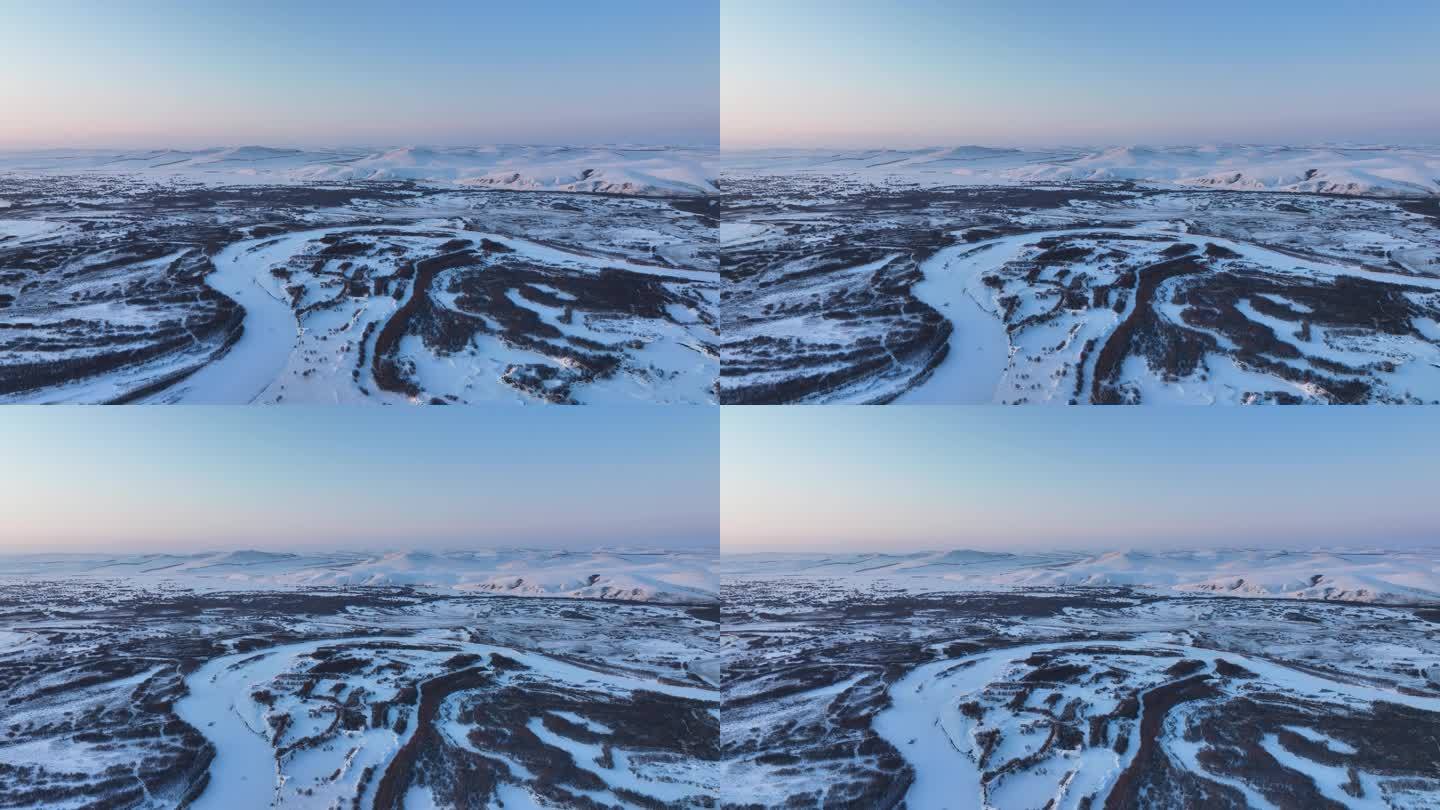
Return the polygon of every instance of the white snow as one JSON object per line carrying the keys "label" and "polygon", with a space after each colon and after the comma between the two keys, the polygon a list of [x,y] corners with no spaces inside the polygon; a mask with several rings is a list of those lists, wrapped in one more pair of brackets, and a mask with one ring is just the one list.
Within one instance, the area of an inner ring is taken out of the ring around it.
{"label": "white snow", "polygon": [[722,577],[765,577],[833,578],[922,590],[986,590],[1029,587],[1125,586],[1180,593],[1391,603],[1425,603],[1440,600],[1440,548],[1383,551],[1271,551],[1265,550],[1057,552],[1021,554],[969,551],[923,552],[902,554],[726,554],[720,558],[719,572]]}
{"label": "white snow", "polygon": [[1341,754],[1354,755],[1359,753],[1357,749],[1350,745],[1327,736],[1313,729],[1301,726],[1285,726],[1286,729]]}
{"label": "white snow", "polygon": [[[229,807],[237,795],[257,796],[266,791],[289,807],[300,801],[281,792],[285,781],[277,764],[273,742],[268,738],[263,707],[251,697],[254,691],[304,663],[302,659],[318,650],[347,640],[325,639],[283,645],[260,652],[239,653],[211,660],[185,679],[190,693],[175,703],[176,715],[200,731],[216,748],[208,785],[193,807],[197,810]],[[373,636],[362,639],[367,646],[394,644],[404,649],[420,642],[442,645],[452,651],[487,656],[497,652],[519,662],[549,682],[566,682],[625,694],[646,689],[696,700],[716,701],[716,692],[628,675],[599,671],[523,650],[454,640],[442,631],[414,636]],[[708,781],[703,763],[696,763],[693,779],[680,782],[648,779],[629,765],[625,752],[614,750],[615,767],[603,768],[595,761],[601,757],[601,746],[584,744],[550,732],[536,718],[529,726],[546,742],[574,754],[579,765],[603,777],[607,784],[679,801],[695,793],[695,784]],[[342,795],[353,795],[366,765],[384,766],[414,730],[413,724],[404,736],[384,728],[348,733],[360,754],[347,759],[339,778]],[[317,791],[311,798],[313,807],[332,807],[333,797]],[[422,807],[432,800],[427,791],[411,790],[405,800],[417,799]],[[441,724],[442,732],[450,739],[465,739],[458,729]],[[366,682],[367,689],[379,690],[379,684]]]}
{"label": "white snow", "polygon": [[62,225],[41,219],[6,219],[0,218],[0,239],[11,238],[21,241],[60,230]]}
{"label": "white snow", "polygon": [[[1084,757],[1072,759],[1076,781],[1068,781],[1051,773],[1048,778],[1019,782],[1017,793],[1004,803],[995,801],[995,792],[1009,786],[988,786],[990,800],[984,803],[977,743],[973,735],[979,726],[956,707],[1004,678],[1007,671],[1035,653],[1096,646],[1094,641],[1032,644],[983,653],[963,659],[940,660],[916,667],[890,688],[891,706],[875,716],[874,731],[893,745],[915,769],[916,777],[905,799],[910,806],[932,808],[1049,806],[1061,810],[1078,807],[1083,796],[1107,790],[1129,761],[1108,748],[1088,749]],[[1343,684],[1255,657],[1194,647],[1175,647],[1176,653],[1213,665],[1218,658],[1239,664],[1270,684],[1317,699],[1355,703],[1386,701],[1432,711],[1440,710],[1440,699],[1416,697],[1391,690],[1357,684]],[[1344,781],[1344,769],[1335,769],[1341,777],[1306,760],[1290,755],[1295,762],[1286,764],[1312,774],[1325,792]],[[1206,773],[1179,733],[1166,733],[1162,744],[1192,770]],[[1146,654],[1155,652],[1156,643],[1149,641],[1106,641],[1103,646]],[[1138,660],[1157,666],[1153,657],[1142,654]],[[1132,755],[1139,747],[1133,744],[1126,749]],[[1024,736],[1007,731],[1005,738]],[[1182,720],[1178,713],[1168,723]]]}
{"label": "white snow", "polygon": [[[246,311],[242,337],[219,359],[208,364],[185,380],[183,401],[195,404],[247,404],[256,400],[280,374],[296,344],[299,329],[294,312],[268,270],[290,258],[297,248],[321,231],[291,234],[280,240],[255,239],[236,243],[225,248],[212,260],[217,270],[204,279],[208,285],[238,303]],[[256,247],[267,242],[275,242],[263,248]]]}
{"label": "white snow", "polygon": [[986,403],[994,400],[1010,359],[1009,338],[999,312],[993,308],[993,294],[979,282],[984,272],[1014,259],[1029,240],[1022,236],[1004,238],[987,243],[957,245],[943,249],[921,266],[925,278],[912,287],[913,295],[936,309],[950,321],[954,330],[950,339],[950,352],[927,381],[901,396],[896,402],[903,404]]}
{"label": "white snow", "polygon": [[[922,264],[923,279],[912,287],[914,295],[944,315],[954,326],[949,353],[928,379],[895,400],[902,404],[978,404],[1010,401],[1022,393],[1035,397],[1024,385],[1034,378],[1049,378],[1053,375],[1011,364],[1037,353],[1032,346],[1011,344],[1017,337],[1007,334],[996,300],[998,294],[980,282],[985,274],[1017,259],[1026,248],[1045,238],[1117,233],[1115,228],[1069,228],[1028,232],[946,247]],[[1316,327],[1308,343],[1292,335],[1295,325],[1263,315],[1243,301],[1240,310],[1253,321],[1274,329],[1313,356],[1340,363],[1363,365],[1380,357],[1394,364],[1397,370],[1386,375],[1401,392],[1429,401],[1440,398],[1440,348],[1407,336],[1382,336],[1365,343],[1352,336],[1332,337],[1324,327]],[[1211,354],[1215,366],[1207,381],[1164,382],[1142,361],[1130,356],[1121,370],[1120,380],[1141,390],[1144,403],[1209,403],[1235,400],[1245,391],[1288,387],[1282,378],[1238,367],[1232,359]],[[1209,243],[1221,246],[1256,264],[1322,279],[1350,276],[1378,283],[1425,287],[1440,292],[1440,279],[1385,272],[1349,264],[1300,259],[1249,243],[1175,231],[1184,224],[1159,222],[1123,231],[1137,238],[1163,236],[1204,249]],[[1104,308],[1087,313],[1066,345],[1077,347],[1093,336],[1099,346],[1134,306],[1133,298],[1123,313]],[[1042,399],[1058,405],[1068,402],[1072,393],[1063,386]],[[1054,346],[1058,338],[1048,330],[1035,339],[1039,345]],[[1178,321],[1178,312],[1161,297],[1160,310]],[[1055,355],[1054,362],[1062,362],[1079,351]],[[1092,352],[1088,364],[1092,369],[1099,352]],[[766,331],[779,332],[774,323],[766,323]]]}
{"label": "white snow", "polygon": [[[1266,734],[1260,745],[1283,766],[1306,775],[1316,784],[1318,790],[1329,799],[1340,805],[1357,810],[1383,810],[1392,806],[1383,799],[1381,791],[1375,786],[1373,776],[1356,771],[1364,789],[1364,795],[1358,798],[1348,794],[1342,788],[1350,779],[1349,768],[1326,765],[1292,753],[1283,747],[1275,734]],[[1349,753],[1356,753],[1352,748]]]}
{"label": "white snow", "polygon": [[880,176],[902,176],[937,185],[976,185],[1036,182],[1131,181],[1168,187],[1414,197],[1440,195],[1440,146],[1282,146],[1227,144],[1219,145],[1158,147],[1126,146],[1022,150],[967,147],[846,151],[820,150],[726,150],[719,159],[725,174],[841,173]]}
{"label": "white snow", "polygon": [[[347,383],[355,366],[352,354],[342,354],[323,366],[327,373],[314,375],[316,353],[347,347],[344,341],[326,341],[329,311],[307,314],[303,326],[285,290],[286,282],[270,272],[291,263],[326,237],[373,230],[374,225],[321,228],[241,241],[226,247],[213,260],[216,270],[205,278],[206,284],[240,304],[246,310],[242,337],[222,355],[177,384],[151,396],[148,401],[172,404],[271,404],[276,402],[328,404],[374,400],[405,402],[405,397],[374,390],[368,397]],[[718,359],[695,348],[704,324],[647,329],[637,320],[610,321],[605,332],[584,323],[564,324],[558,321],[563,311],[512,294],[512,302],[535,311],[562,332],[608,344],[638,339],[646,341],[644,348],[634,350],[629,363],[655,370],[652,374],[618,374],[581,387],[576,396],[589,403],[702,402],[710,398],[709,387],[718,369]],[[399,354],[415,362],[417,378],[428,391],[462,393],[466,402],[526,402],[526,397],[500,379],[511,364],[554,364],[546,355],[514,347],[491,335],[476,335],[470,353],[440,356],[423,348],[419,338],[409,334],[402,339]],[[496,241],[513,248],[515,254],[580,274],[617,270],[665,278],[715,282],[715,271],[662,268],[608,257],[589,256],[511,236],[456,228],[448,219],[425,219],[413,223],[388,225],[385,230],[422,243],[441,243],[447,238]],[[382,324],[402,302],[388,296],[375,296],[360,313],[337,314]],[[454,307],[443,282],[432,283],[432,294],[439,305]],[[69,398],[83,397],[88,390],[77,390]],[[365,326],[351,324],[354,333],[362,333]],[[366,351],[374,351],[372,335]],[[333,374],[345,381],[337,385]]]}
{"label": "white snow", "polygon": [[715,150],[702,148],[630,146],[563,147],[498,145],[455,148],[408,146],[398,148],[303,150],[254,146],[186,151],[162,149],[133,151],[57,150],[0,152],[0,171],[30,174],[108,174],[220,184],[385,181],[413,181],[463,187],[659,196],[717,194],[712,167]]}
{"label": "white snow", "polygon": [[123,578],[132,583],[173,583],[199,589],[228,590],[330,586],[409,586],[464,593],[687,603],[713,603],[718,589],[713,568],[716,554],[706,551],[619,549],[582,552],[512,549],[478,551],[410,551],[285,554],[259,551],[216,552],[185,555],[21,555],[0,557],[0,578],[42,580],[78,578]]}

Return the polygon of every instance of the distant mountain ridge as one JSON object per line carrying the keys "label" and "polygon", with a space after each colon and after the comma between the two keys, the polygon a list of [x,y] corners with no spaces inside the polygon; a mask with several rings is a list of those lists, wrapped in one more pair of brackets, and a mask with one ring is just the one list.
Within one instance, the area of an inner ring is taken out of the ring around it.
{"label": "distant mountain ridge", "polygon": [[0,558],[0,579],[122,578],[137,584],[173,584],[203,590],[224,590],[356,586],[407,586],[448,592],[510,596],[583,598],[622,601],[708,604],[715,601],[718,588],[713,570],[714,554],[700,551],[619,550],[573,552],[541,550],[333,552],[284,553],[250,550],[180,554],[95,555],[91,554],[21,555]]}
{"label": "distant mountain ridge", "polygon": [[252,146],[190,150],[49,150],[0,152],[0,172],[55,174],[110,174],[222,184],[384,181],[409,181],[489,189],[621,194],[639,196],[687,196],[713,194],[717,191],[710,165],[716,150],[697,147],[611,146],[577,147],[501,145],[451,148],[408,146],[375,149],[347,148],[305,150]]}
{"label": "distant mountain ridge", "polygon": [[1060,552],[1006,553],[960,550],[890,554],[879,553],[829,554],[812,553],[724,555],[719,566],[722,578],[812,577],[872,582],[920,591],[973,590],[1045,587],[1132,587],[1193,594],[1408,604],[1440,603],[1440,549],[1395,551],[1324,551],[1306,552],[1261,550]]}
{"label": "distant mountain ridge", "polygon": [[720,161],[725,172],[764,174],[855,171],[860,173],[914,175],[936,184],[1002,184],[1036,182],[1133,182],[1173,187],[1397,197],[1440,196],[1440,146],[1281,146],[1224,144],[1162,147],[1137,145],[1088,148],[1022,149],[975,146],[855,150],[789,149],[726,151]]}

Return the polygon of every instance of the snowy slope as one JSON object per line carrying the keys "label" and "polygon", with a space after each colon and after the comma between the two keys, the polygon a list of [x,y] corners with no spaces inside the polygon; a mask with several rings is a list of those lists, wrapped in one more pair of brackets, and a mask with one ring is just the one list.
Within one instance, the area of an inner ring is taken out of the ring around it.
{"label": "snowy slope", "polygon": [[462,551],[352,552],[288,554],[246,550],[185,555],[31,555],[0,557],[0,578],[56,579],[71,578],[123,579],[136,584],[168,583],[200,589],[251,589],[344,586],[407,586],[461,593],[707,604],[715,599],[714,554],[703,552],[628,550],[572,552],[529,550]]}
{"label": "snowy slope", "polygon": [[1094,554],[1066,552],[1017,554],[966,551],[924,552],[909,554],[743,554],[722,556],[719,573],[726,578],[815,577],[870,581],[922,590],[1079,586],[1125,586],[1185,593],[1391,603],[1440,602],[1440,549],[1396,551],[1318,551],[1310,552],[1237,550],[1152,552],[1116,551]]}
{"label": "snowy slope", "polygon": [[111,174],[212,183],[298,183],[322,181],[412,181],[480,188],[604,193],[655,196],[678,196],[713,193],[712,150],[677,147],[555,147],[503,145],[455,148],[408,146],[398,148],[307,150],[251,146],[194,150],[53,150],[0,153],[0,172],[39,174]]}
{"label": "snowy slope", "polygon": [[1440,195],[1440,147],[1203,145],[1166,147],[1122,146],[1091,149],[1068,148],[1044,150],[1001,149],[973,146],[902,150],[783,150],[727,151],[721,158],[725,172],[782,174],[805,172],[913,175],[935,184],[1000,184],[1034,182],[1129,181],[1171,187],[1409,197]]}

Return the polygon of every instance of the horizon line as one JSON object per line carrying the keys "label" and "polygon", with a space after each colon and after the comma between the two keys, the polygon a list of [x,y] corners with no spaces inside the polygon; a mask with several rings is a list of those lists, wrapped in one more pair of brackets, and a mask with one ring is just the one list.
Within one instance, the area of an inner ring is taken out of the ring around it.
{"label": "horizon line", "polygon": [[507,147],[574,149],[583,148],[600,148],[623,149],[632,148],[655,149],[682,149],[722,148],[718,142],[579,142],[570,143],[550,142],[510,142],[506,141],[478,142],[447,146],[416,141],[388,143],[332,143],[312,146],[276,145],[254,142],[217,143],[210,146],[187,148],[175,146],[117,146],[54,145],[50,146],[11,146],[0,143],[0,151],[19,152],[38,152],[64,150],[87,151],[142,151],[191,153],[218,150],[251,148],[302,152],[322,150],[431,149],[441,150]]}
{"label": "horizon line", "polygon": [[1282,546],[1181,546],[1170,548],[1149,548],[1137,546],[1090,547],[1078,548],[1053,547],[1004,551],[962,546],[917,548],[908,550],[829,549],[798,550],[790,549],[769,551],[735,550],[720,549],[721,556],[734,556],[788,554],[808,556],[821,555],[849,555],[902,556],[922,554],[943,554],[961,552],[1013,557],[1040,554],[1137,554],[1255,552],[1286,554],[1332,553],[1341,554],[1375,554],[1419,550],[1440,550],[1440,540],[1408,546],[1387,546],[1383,545],[1294,547]]}
{"label": "horizon line", "polygon": [[813,145],[791,144],[728,146],[722,143],[719,148],[723,152],[751,152],[777,150],[830,151],[919,151],[937,149],[975,148],[1026,152],[1054,149],[1179,148],[1213,147],[1353,148],[1440,147],[1440,140],[1428,141],[1322,141],[1310,142],[1290,141],[1198,140],[1189,142],[1137,141],[1055,143],[1029,146],[1016,144],[998,145],[994,142],[941,142],[912,146],[884,145]]}
{"label": "horizon line", "polygon": [[0,549],[0,558],[35,557],[90,557],[94,556],[127,557],[197,557],[219,554],[255,553],[283,557],[299,557],[308,555],[343,554],[361,555],[370,554],[449,554],[483,552],[542,552],[556,554],[567,554],[600,552],[620,554],[666,554],[680,552],[708,552],[719,553],[719,548],[705,542],[693,545],[669,546],[658,545],[573,547],[531,545],[467,547],[425,547],[321,548],[292,551],[279,551],[250,546],[238,546],[234,548],[210,548],[194,551],[98,551],[74,550],[52,551],[12,551]]}

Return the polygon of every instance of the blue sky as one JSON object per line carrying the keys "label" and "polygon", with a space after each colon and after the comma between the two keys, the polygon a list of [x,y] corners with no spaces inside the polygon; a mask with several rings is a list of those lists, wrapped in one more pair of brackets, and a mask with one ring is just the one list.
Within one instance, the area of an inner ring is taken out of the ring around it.
{"label": "blue sky", "polygon": [[344,548],[469,548],[501,545],[583,548],[613,544],[714,548],[718,540],[718,417],[714,408],[276,408],[139,407],[82,409],[8,406],[0,414],[0,516],[0,552]]}
{"label": "blue sky", "polygon": [[722,414],[721,485],[722,547],[727,552],[817,550],[1214,548],[1220,546],[1311,548],[1324,545],[1440,545],[1440,502],[1435,493],[1435,460],[1440,457],[1440,422],[1430,410],[1375,407],[1251,409],[1126,408],[1014,409],[987,407],[832,407],[726,408]]}
{"label": "blue sky", "polygon": [[718,139],[718,9],[716,0],[536,0],[514,3],[425,0],[397,3],[374,0],[239,0],[233,2],[49,0],[5,3],[0,47],[0,147],[275,145],[360,145],[516,143],[716,143]]}
{"label": "blue sky", "polygon": [[1432,142],[1440,138],[1440,4],[1429,0],[1265,0],[1214,0],[1205,3],[1042,0],[897,0],[881,3],[864,0],[721,0],[722,142],[726,148],[757,146],[907,146],[973,143],[1005,145],[1232,142],[1314,142],[1336,140]]}

